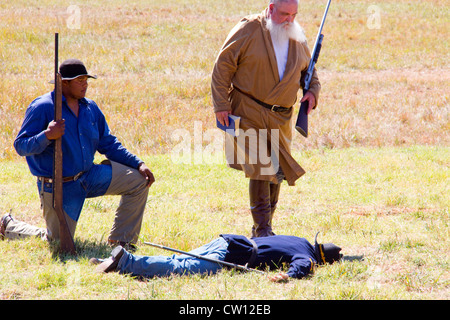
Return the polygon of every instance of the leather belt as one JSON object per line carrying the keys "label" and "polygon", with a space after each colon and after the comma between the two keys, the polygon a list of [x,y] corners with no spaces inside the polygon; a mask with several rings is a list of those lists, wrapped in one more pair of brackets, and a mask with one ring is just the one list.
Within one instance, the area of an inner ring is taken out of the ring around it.
{"label": "leather belt", "polygon": [[[67,177],[63,177],[63,183],[68,182],[77,181],[84,173],[84,171],[83,171],[73,176]],[[43,177],[38,177],[39,180],[44,182],[45,183],[53,183],[53,178]]]}
{"label": "leather belt", "polygon": [[271,105],[261,101],[255,98],[249,94],[242,91],[238,88],[234,86],[233,87],[234,89],[248,97],[262,106],[266,108],[271,110],[273,112],[288,111],[290,108],[283,107],[279,105]]}

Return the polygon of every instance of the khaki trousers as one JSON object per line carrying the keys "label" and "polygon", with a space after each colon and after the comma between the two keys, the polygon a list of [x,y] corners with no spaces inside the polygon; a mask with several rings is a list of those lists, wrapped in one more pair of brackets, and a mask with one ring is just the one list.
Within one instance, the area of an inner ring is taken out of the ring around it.
{"label": "khaki trousers", "polygon": [[[136,243],[141,229],[144,211],[148,195],[147,181],[137,170],[112,161],[107,161],[112,167],[112,179],[109,188],[104,195],[120,195],[121,199],[118,207],[115,213],[115,219],[109,236],[109,240],[130,243]],[[59,240],[59,220],[52,206],[53,198],[53,193],[41,192],[41,204],[43,208],[43,214],[46,224],[46,228],[40,228],[18,220],[12,219],[8,224],[5,231],[5,237],[8,239],[14,239],[32,236],[37,236],[43,239],[50,240]],[[74,236],[77,223],[66,214],[65,214],[67,223],[70,231]]]}

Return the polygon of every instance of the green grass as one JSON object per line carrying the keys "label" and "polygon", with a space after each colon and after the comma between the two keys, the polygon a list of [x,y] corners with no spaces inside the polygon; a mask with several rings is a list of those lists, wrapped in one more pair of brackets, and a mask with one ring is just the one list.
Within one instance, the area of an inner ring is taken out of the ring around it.
{"label": "green grass", "polygon": [[[36,239],[0,242],[0,294],[3,299],[282,299],[448,299],[449,275],[448,235],[449,229],[449,148],[414,146],[406,148],[353,148],[336,150],[320,149],[295,154],[308,172],[293,188],[284,184],[274,223],[276,233],[303,236],[312,241],[315,233],[321,231],[320,241],[336,243],[341,246],[347,259],[339,263],[318,268],[314,276],[301,280],[292,280],[284,284],[273,284],[259,274],[248,274],[225,271],[213,276],[174,277],[142,281],[118,274],[97,275],[88,261],[92,256],[107,257],[110,250],[105,243],[119,197],[104,197],[87,200],[76,233],[78,257],[60,257],[51,250],[46,242]],[[171,253],[144,245],[142,241],[151,241],[184,250],[190,250],[212,240],[221,233],[250,234],[251,222],[246,193],[247,183],[242,174],[223,165],[180,165],[172,163],[169,155],[157,155],[145,159],[155,173],[156,181],[150,191],[137,255],[167,255]],[[22,178],[27,172],[25,161],[16,162],[2,161],[1,166],[1,196],[9,201],[0,203],[2,212],[12,209],[15,217],[42,225],[37,193],[29,179]]]}

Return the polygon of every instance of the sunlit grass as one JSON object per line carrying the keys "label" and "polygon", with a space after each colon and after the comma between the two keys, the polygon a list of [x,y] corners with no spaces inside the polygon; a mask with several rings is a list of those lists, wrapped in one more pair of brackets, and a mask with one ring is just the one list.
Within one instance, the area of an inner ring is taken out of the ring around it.
{"label": "sunlit grass", "polygon": [[[256,274],[245,274],[226,271],[211,277],[174,277],[141,282],[119,274],[97,275],[87,261],[93,256],[106,257],[110,253],[105,243],[119,197],[104,197],[87,200],[75,236],[79,257],[59,257],[53,254],[46,243],[38,239],[0,242],[0,297],[10,299],[232,299],[354,299],[448,299],[449,272],[448,249],[449,211],[448,169],[449,149],[442,147],[413,147],[408,148],[355,148],[335,150],[319,149],[295,154],[309,172],[293,187],[282,186],[282,192],[274,220],[275,233],[303,236],[312,241],[316,231],[321,231],[321,241],[339,244],[348,260],[337,264],[319,268],[313,277],[280,285],[273,284]],[[232,170],[223,165],[187,165],[172,163],[170,155],[159,155],[144,158],[156,175],[156,183],[151,187],[137,253],[141,255],[167,255],[172,253],[143,245],[145,240],[184,250],[189,250],[207,243],[222,233],[250,234],[251,220],[246,193],[247,184],[241,173]],[[2,211],[12,210],[16,217],[42,226],[36,186],[20,182],[19,177],[27,171],[26,164],[2,161],[1,172],[16,173],[2,176],[1,181]]]}

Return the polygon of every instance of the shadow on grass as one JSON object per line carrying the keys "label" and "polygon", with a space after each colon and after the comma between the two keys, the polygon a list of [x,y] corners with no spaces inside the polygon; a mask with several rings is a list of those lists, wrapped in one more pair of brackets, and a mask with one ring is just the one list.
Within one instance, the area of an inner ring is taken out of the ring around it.
{"label": "shadow on grass", "polygon": [[112,249],[107,243],[89,240],[83,240],[75,239],[76,255],[65,253],[61,251],[59,241],[55,241],[49,242],[49,248],[52,254],[52,257],[64,263],[71,260],[79,261],[81,259],[85,258],[89,259],[94,257],[99,258],[109,257]]}
{"label": "shadow on grass", "polygon": [[364,255],[359,255],[355,256],[343,256],[342,259],[344,261],[348,261],[350,262],[355,261],[363,261],[364,259]]}

